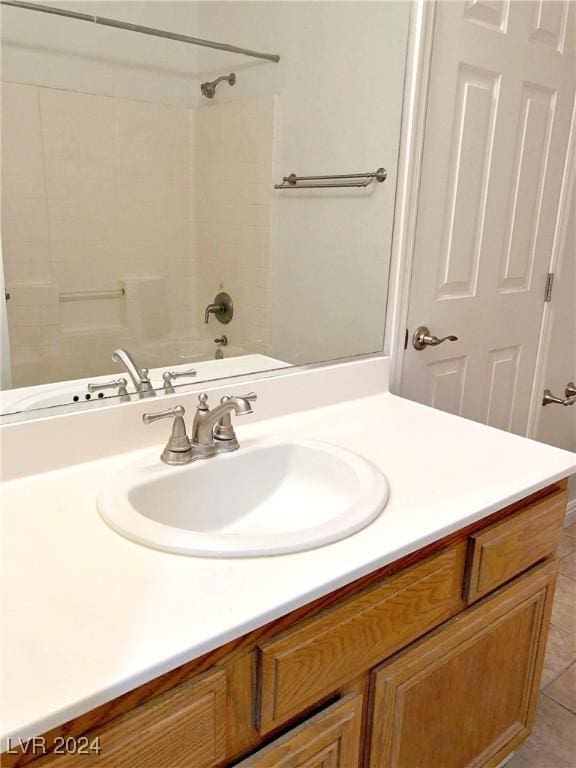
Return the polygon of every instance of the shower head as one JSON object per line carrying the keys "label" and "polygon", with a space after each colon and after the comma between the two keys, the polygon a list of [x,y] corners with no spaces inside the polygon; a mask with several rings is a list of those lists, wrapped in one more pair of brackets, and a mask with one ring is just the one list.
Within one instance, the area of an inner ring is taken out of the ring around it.
{"label": "shower head", "polygon": [[216,88],[220,82],[225,81],[229,82],[230,87],[234,85],[236,81],[236,77],[235,73],[231,73],[228,75],[219,77],[212,81],[208,81],[201,84],[201,93],[207,98],[211,99],[215,97]]}

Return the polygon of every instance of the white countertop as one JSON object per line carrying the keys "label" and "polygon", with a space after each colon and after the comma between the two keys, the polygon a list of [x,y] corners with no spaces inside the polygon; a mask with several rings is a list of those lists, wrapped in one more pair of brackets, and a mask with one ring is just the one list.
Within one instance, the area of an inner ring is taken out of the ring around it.
{"label": "white countertop", "polygon": [[96,512],[96,494],[109,475],[150,450],[134,452],[4,483],[2,513],[2,659],[1,712],[3,737],[31,737],[81,714],[357,578],[576,471],[576,454],[565,452],[404,400],[388,393],[238,426],[239,440],[265,435],[292,435],[323,440],[349,448],[370,459],[387,474],[392,494],[384,511],[368,528],[336,544],[297,554],[242,560],[210,560],[160,552],[128,541],[109,529]]}

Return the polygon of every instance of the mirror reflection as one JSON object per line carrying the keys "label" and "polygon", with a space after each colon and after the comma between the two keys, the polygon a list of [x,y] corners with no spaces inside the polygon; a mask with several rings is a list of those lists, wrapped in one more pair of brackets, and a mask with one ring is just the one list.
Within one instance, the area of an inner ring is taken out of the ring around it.
{"label": "mirror reflection", "polygon": [[[55,3],[61,14],[20,7],[16,0],[2,4],[2,267],[6,300],[1,309],[2,359],[1,413],[8,414],[74,403],[88,405],[157,396],[197,382],[381,351],[383,343],[409,12],[408,2],[95,2]],[[104,26],[79,17],[82,13],[114,20],[116,26]],[[156,32],[123,28],[130,23]]]}

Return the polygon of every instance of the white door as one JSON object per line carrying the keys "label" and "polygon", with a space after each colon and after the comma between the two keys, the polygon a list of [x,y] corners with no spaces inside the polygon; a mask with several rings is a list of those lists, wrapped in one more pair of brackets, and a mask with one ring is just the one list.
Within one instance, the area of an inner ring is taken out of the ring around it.
{"label": "white door", "polygon": [[[465,2],[439,1],[437,6],[408,323],[409,342],[404,356],[401,393],[405,396],[500,428],[525,433],[538,344],[574,95],[575,64],[574,3],[549,0],[519,2],[500,0],[471,0]],[[427,326],[433,336],[457,335],[458,340],[417,351],[411,343],[416,327]]]}
{"label": "white door", "polygon": [[[544,381],[544,387],[549,388],[556,397],[565,398],[569,391],[567,385],[576,381],[576,186],[572,191],[572,196],[562,257],[558,266],[556,288],[552,305],[552,318],[551,337]],[[576,451],[576,405],[568,407],[557,404],[549,404],[540,408],[536,439],[567,450]],[[568,509],[573,515],[576,511],[576,475],[569,479],[569,496]]]}
{"label": "white door", "polygon": [[[544,384],[556,397],[565,398],[567,385],[576,382],[576,189],[573,189],[562,256],[557,272],[556,285],[552,307],[552,323]],[[576,451],[576,406],[566,407],[556,404],[550,404],[540,408],[537,439],[567,450]],[[573,490],[570,497],[576,501],[576,476],[571,483]]]}

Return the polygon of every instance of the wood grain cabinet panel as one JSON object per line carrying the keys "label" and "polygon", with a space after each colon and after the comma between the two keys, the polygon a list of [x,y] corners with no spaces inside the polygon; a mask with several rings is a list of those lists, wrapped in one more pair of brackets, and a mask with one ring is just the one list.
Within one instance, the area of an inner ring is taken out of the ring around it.
{"label": "wood grain cabinet panel", "polygon": [[528,735],[534,719],[557,567],[557,562],[553,561],[541,565],[475,607],[446,624],[379,667],[373,673],[370,699],[372,706],[369,768],[475,768],[495,766]]}
{"label": "wood grain cabinet panel", "polygon": [[239,764],[236,768],[360,768],[360,744],[362,713],[362,695],[350,695],[315,716]]}
{"label": "wood grain cabinet panel", "polygon": [[274,639],[260,643],[258,649],[260,696],[260,734],[267,733],[307,707],[316,703],[380,661],[458,612],[463,606],[461,595],[466,543],[462,542],[389,578],[377,586],[347,600]]}
{"label": "wood grain cabinet panel", "polygon": [[503,521],[483,529],[470,537],[469,560],[467,571],[466,595],[468,602],[472,603],[521,573],[539,561],[554,554],[558,543],[565,515],[567,496],[566,490],[561,490],[542,500],[529,506]]}
{"label": "wood grain cabinet panel", "polygon": [[226,729],[226,675],[222,670],[208,673],[176,687],[88,735],[90,741],[98,736],[101,748],[100,754],[83,754],[53,755],[34,762],[35,768],[92,768],[99,766],[109,768],[210,768],[222,762],[226,755],[225,735]]}

